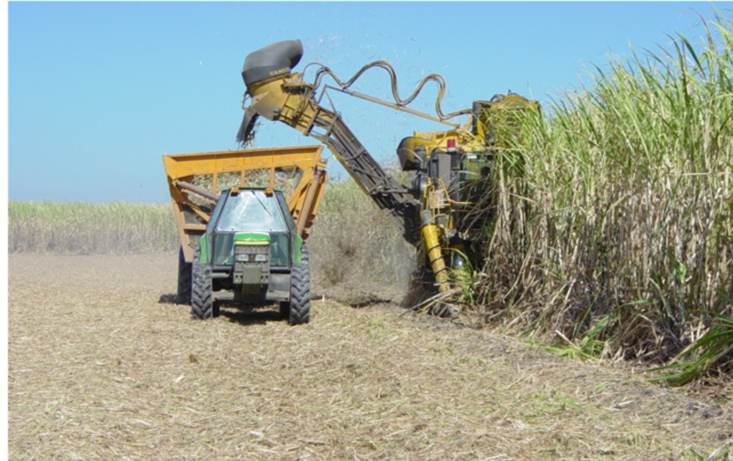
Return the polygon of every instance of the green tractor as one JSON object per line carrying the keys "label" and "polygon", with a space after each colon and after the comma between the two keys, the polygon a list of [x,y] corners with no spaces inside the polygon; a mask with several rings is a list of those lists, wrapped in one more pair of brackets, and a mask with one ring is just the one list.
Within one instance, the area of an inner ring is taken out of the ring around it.
{"label": "green tractor", "polygon": [[308,323],[310,319],[310,275],[307,252],[282,192],[271,188],[243,188],[231,188],[222,192],[218,199],[195,252],[191,266],[191,316],[196,319],[209,319],[219,314],[219,301],[215,299],[214,293],[225,290],[233,293],[233,300],[238,303],[259,304],[279,302],[281,316],[292,325]]}

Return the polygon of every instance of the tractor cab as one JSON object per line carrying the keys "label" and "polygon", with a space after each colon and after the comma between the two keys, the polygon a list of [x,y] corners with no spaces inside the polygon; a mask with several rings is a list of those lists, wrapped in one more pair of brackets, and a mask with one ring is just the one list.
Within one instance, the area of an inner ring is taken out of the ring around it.
{"label": "tractor cab", "polygon": [[214,270],[228,270],[237,263],[247,262],[256,263],[266,263],[273,268],[290,268],[294,262],[294,257],[299,255],[300,244],[295,225],[281,191],[268,188],[251,188],[243,189],[235,188],[223,193],[214,210],[206,231],[206,242],[211,252],[211,263]]}

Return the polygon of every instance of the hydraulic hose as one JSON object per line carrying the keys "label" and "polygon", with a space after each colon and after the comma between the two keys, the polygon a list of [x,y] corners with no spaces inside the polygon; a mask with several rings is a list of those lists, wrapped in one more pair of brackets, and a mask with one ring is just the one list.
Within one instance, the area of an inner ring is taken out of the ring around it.
{"label": "hydraulic hose", "polygon": [[439,74],[430,74],[421,80],[412,94],[406,99],[401,99],[398,88],[398,79],[395,71],[391,64],[385,61],[376,61],[364,66],[348,80],[344,82],[329,68],[325,66],[321,66],[315,73],[314,83],[312,85],[315,90],[319,87],[324,76],[330,76],[342,90],[347,90],[368,70],[372,68],[380,68],[386,71],[389,75],[390,79],[392,96],[395,104],[402,107],[406,106],[414,101],[428,82],[433,81],[438,85],[438,94],[435,103],[435,112],[440,120],[447,120],[460,115],[464,115],[471,112],[470,110],[459,110],[448,114],[444,114],[441,107],[446,87],[446,83],[444,77]]}

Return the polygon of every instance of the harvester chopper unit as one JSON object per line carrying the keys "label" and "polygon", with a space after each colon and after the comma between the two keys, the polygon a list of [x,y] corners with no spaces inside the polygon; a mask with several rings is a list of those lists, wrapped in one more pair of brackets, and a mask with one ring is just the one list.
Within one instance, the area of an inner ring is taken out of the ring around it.
{"label": "harvester chopper unit", "polygon": [[[488,101],[475,101],[470,109],[443,114],[441,102],[445,89],[444,77],[433,73],[421,81],[412,95],[403,101],[399,96],[395,71],[388,62],[379,61],[366,65],[347,81],[341,81],[329,68],[322,66],[316,69],[313,83],[305,82],[303,73],[292,72],[302,57],[303,47],[299,39],[274,43],[249,54],[244,61],[242,76],[247,89],[243,105],[244,117],[236,139],[243,143],[251,141],[257,117],[281,122],[325,144],[357,184],[378,206],[393,217],[406,241],[418,248],[418,266],[426,279],[441,292],[448,292],[452,289],[450,271],[464,269],[467,263],[480,264],[480,252],[473,247],[487,234],[485,228],[489,207],[491,166],[497,150],[508,146],[506,136],[513,136],[512,122],[520,111],[539,110],[539,103],[513,93],[496,95]],[[398,143],[397,154],[402,170],[414,172],[410,187],[405,187],[384,171],[355,136],[337,112],[323,107],[320,102],[330,89],[448,125],[450,129],[440,132],[417,132]],[[389,73],[394,102],[386,101],[349,89],[359,77],[370,68],[381,68]],[[433,116],[407,107],[417,96],[428,81],[435,81],[440,86]],[[337,86],[324,85],[319,99],[316,94],[326,76],[332,77]],[[448,121],[463,114],[469,116],[469,122],[464,125]]]}

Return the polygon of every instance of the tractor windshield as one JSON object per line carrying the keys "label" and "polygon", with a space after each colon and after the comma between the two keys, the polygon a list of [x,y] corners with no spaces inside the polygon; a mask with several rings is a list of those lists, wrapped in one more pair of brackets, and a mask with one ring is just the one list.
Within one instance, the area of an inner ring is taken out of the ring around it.
{"label": "tractor windshield", "polygon": [[227,232],[231,231],[238,232],[287,232],[287,226],[275,194],[267,195],[264,190],[242,190],[238,193],[230,195],[220,217],[216,230]]}

